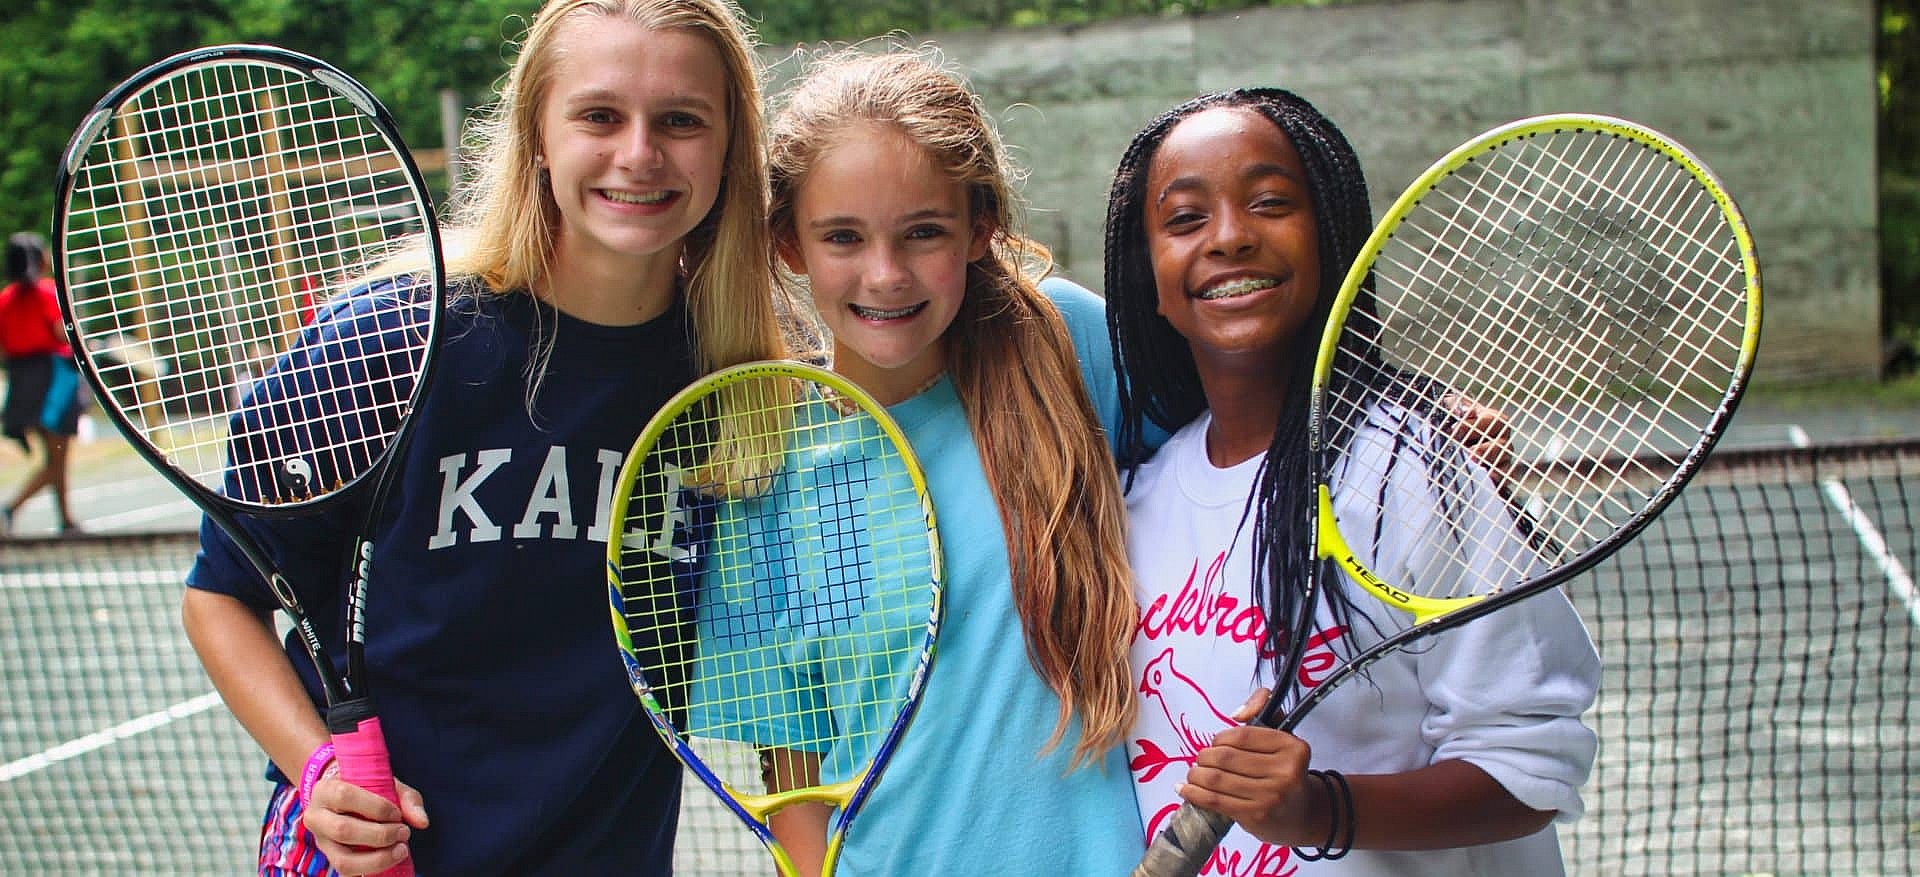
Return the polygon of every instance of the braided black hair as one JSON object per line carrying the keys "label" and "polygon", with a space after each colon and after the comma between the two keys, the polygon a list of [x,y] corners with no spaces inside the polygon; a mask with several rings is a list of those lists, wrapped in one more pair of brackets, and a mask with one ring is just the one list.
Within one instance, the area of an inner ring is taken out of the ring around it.
{"label": "braided black hair", "polygon": [[[1277,622],[1297,615],[1308,562],[1294,546],[1305,545],[1310,522],[1307,423],[1310,386],[1318,340],[1345,275],[1372,229],[1372,214],[1360,162],[1342,132],[1306,100],[1282,89],[1254,88],[1211,93],[1170,109],[1135,135],[1115,175],[1106,222],[1105,291],[1108,301],[1108,322],[1116,363],[1122,375],[1119,450],[1129,478],[1147,453],[1143,435],[1148,422],[1172,432],[1189,423],[1207,407],[1197,368],[1188,343],[1157,310],[1157,291],[1146,238],[1146,182],[1153,157],[1171,129],[1188,117],[1213,108],[1246,108],[1268,119],[1291,141],[1304,166],[1319,239],[1320,288],[1314,307],[1290,350],[1279,418],[1252,497],[1254,596]],[[1363,381],[1379,366],[1378,353],[1370,349],[1344,352],[1338,373]],[[1323,587],[1337,623],[1351,627],[1351,606],[1340,587]],[[1275,656],[1286,654],[1285,624],[1271,624],[1260,653]],[[1342,448],[1354,424],[1329,424],[1327,448]],[[1355,308],[1372,312],[1372,280],[1369,276]],[[1319,581],[1332,585],[1338,573],[1327,564]]]}

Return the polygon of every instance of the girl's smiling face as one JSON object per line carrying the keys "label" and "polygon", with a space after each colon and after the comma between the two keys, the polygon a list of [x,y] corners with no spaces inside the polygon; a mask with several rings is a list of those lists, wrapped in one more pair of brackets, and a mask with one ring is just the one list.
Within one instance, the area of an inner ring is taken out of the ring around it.
{"label": "girl's smiling face", "polygon": [[861,122],[823,149],[794,194],[794,240],[780,242],[781,255],[793,271],[805,275],[818,310],[835,340],[835,368],[888,404],[906,399],[941,373],[945,365],[945,335],[966,294],[968,264],[984,256],[991,238],[988,229],[971,217],[965,187],[936,165],[927,151],[890,125]]}
{"label": "girl's smiling face", "polygon": [[631,259],[669,252],[712,210],[721,185],[729,131],[727,67],[710,40],[690,30],[648,28],[624,19],[578,15],[555,34],[555,62],[539,115],[539,160],[548,175],[560,219],[556,259]]}
{"label": "girl's smiling face", "polygon": [[1274,123],[1250,108],[1222,107],[1202,111],[1179,122],[1167,135],[1149,164],[1143,222],[1157,290],[1157,311],[1187,340],[1202,376],[1239,370],[1274,375],[1291,344],[1295,344],[1320,292],[1319,240],[1314,206],[1302,160],[1290,140]]}

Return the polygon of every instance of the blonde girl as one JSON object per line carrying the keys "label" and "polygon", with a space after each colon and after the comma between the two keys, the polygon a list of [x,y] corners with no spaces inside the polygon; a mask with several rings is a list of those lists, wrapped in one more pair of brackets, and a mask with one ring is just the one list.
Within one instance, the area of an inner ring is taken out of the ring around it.
{"label": "blonde girl", "polygon": [[[262,829],[261,874],[371,874],[411,857],[422,874],[668,874],[678,807],[679,769],[639,713],[606,634],[603,581],[607,499],[621,456],[656,407],[701,372],[736,362],[781,355],[765,221],[764,146],[758,85],[747,32],[728,0],[553,0],[534,16],[492,114],[477,131],[484,163],[454,221],[449,338],[383,518],[367,612],[368,665],[402,791],[400,807],[334,778],[316,678],[270,625],[271,598],[217,528],[207,527],[182,607],[186,629],[222,696],[268,754],[274,787]],[[341,554],[360,512],[258,528],[339,655]]]}

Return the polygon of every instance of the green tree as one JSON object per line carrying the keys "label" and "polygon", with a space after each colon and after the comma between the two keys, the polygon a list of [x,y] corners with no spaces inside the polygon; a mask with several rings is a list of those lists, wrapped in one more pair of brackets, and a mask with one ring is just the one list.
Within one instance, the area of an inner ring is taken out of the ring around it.
{"label": "green tree", "polygon": [[824,40],[856,40],[897,30],[915,34],[971,29],[1080,24],[1123,17],[1146,15],[1181,15],[1258,6],[1325,5],[1343,0],[742,0],[743,8],[755,19],[762,39],[775,45]]}
{"label": "green tree", "polygon": [[233,0],[169,0],[129,7],[109,2],[61,2],[35,0],[16,10],[3,25],[9,39],[0,51],[0,178],[0,219],[8,229],[49,228],[55,167],[73,125],[80,120],[88,107],[112,84],[151,59],[198,43],[212,34],[225,33],[236,14],[244,15],[253,3]]}
{"label": "green tree", "polygon": [[1880,220],[1881,275],[1884,307],[1883,324],[1888,332],[1911,343],[1920,340],[1920,0],[1881,0],[1878,51],[1881,106],[1879,132],[1881,215]]}
{"label": "green tree", "polygon": [[13,0],[17,4],[0,19],[0,29],[8,38],[0,49],[0,230],[50,228],[56,165],[72,130],[90,107],[116,83],[152,61],[199,46],[237,42],[271,43],[324,58],[364,82],[400,120],[403,138],[417,147],[440,146],[438,91],[455,88],[467,103],[475,102],[505,68],[502,41],[519,35],[513,16],[528,13],[534,0],[147,0],[130,4],[120,0]]}

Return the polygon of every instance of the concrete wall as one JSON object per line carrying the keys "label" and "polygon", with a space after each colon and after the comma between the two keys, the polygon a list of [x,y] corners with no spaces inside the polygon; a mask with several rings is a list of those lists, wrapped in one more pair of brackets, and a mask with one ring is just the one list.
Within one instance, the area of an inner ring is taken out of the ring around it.
{"label": "concrete wall", "polygon": [[[1242,85],[1276,85],[1299,92],[1336,119],[1355,144],[1368,172],[1377,212],[1432,161],[1472,135],[1506,121],[1543,112],[1582,111],[1619,115],[1665,132],[1690,148],[1719,174],[1748,217],[1760,251],[1768,309],[1760,364],[1763,379],[1875,375],[1879,358],[1873,3],[1861,0],[1412,0],[1309,8],[1259,9],[1189,18],[1125,20],[1088,27],[946,34],[930,36],[999,114],[1004,136],[1031,175],[1025,186],[1034,235],[1055,248],[1065,274],[1093,288],[1100,287],[1104,210],[1112,172],[1132,133],[1165,108],[1201,92]],[[774,88],[794,64],[776,65]]]}

